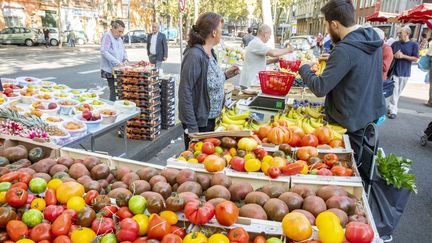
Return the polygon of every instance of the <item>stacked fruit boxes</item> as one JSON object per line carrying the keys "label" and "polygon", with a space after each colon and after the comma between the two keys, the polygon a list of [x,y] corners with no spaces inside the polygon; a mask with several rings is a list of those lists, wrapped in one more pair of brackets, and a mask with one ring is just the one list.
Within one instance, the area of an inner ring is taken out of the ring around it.
{"label": "stacked fruit boxes", "polygon": [[127,100],[135,103],[141,110],[141,114],[132,119],[127,122],[126,130],[128,138],[142,140],[154,140],[160,135],[161,125],[161,83],[155,71],[141,72],[130,72],[116,73],[117,99]]}
{"label": "stacked fruit boxes", "polygon": [[161,113],[162,129],[167,129],[171,127],[175,126],[175,120],[176,122],[175,113],[176,109],[175,98],[175,88],[176,82],[175,78],[171,77],[169,78],[165,78],[161,79]]}

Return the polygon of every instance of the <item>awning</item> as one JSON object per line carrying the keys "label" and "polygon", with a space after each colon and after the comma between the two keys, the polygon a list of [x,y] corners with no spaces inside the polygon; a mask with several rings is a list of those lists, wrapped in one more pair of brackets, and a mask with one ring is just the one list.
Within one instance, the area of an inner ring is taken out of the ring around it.
{"label": "awning", "polygon": [[379,12],[375,12],[371,15],[366,17],[366,21],[375,22],[387,22],[389,18],[396,18],[397,16],[397,14],[396,13],[392,13],[377,11]]}
{"label": "awning", "polygon": [[400,15],[398,18],[401,22],[418,23],[424,23],[431,19],[432,19],[432,4],[423,3],[423,4],[418,5]]}

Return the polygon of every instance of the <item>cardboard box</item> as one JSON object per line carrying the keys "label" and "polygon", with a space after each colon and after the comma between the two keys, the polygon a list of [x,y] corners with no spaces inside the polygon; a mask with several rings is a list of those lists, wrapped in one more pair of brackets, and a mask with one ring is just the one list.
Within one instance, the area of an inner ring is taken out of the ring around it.
{"label": "cardboard box", "polygon": [[30,150],[36,147],[39,147],[43,149],[44,155],[48,156],[48,154],[50,158],[57,158],[59,155],[60,146],[47,142],[40,142],[33,140],[25,138],[0,134],[0,140],[3,140],[3,145],[2,150],[6,148],[21,145],[25,146],[28,150]]}

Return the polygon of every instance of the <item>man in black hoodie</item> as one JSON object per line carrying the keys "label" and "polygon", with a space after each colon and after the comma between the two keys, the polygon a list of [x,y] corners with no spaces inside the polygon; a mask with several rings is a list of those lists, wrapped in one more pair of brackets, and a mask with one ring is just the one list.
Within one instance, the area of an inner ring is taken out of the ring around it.
{"label": "man in black hoodie", "polygon": [[377,120],[387,112],[383,94],[382,77],[382,48],[383,42],[372,28],[363,28],[355,26],[354,8],[350,0],[330,0],[321,10],[325,17],[325,24],[334,46],[327,61],[327,65],[321,76],[316,76],[311,70],[310,64],[302,65],[299,72],[304,81],[314,94],[319,97],[326,96],[325,105],[326,115],[329,122],[335,122],[347,128],[353,150],[357,159],[365,126],[369,123]]}

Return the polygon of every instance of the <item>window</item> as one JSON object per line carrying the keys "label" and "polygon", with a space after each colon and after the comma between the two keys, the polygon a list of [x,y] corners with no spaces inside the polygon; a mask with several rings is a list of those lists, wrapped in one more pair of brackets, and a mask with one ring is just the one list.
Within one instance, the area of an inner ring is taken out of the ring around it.
{"label": "window", "polygon": [[31,33],[31,30],[29,29],[25,29],[25,33]]}
{"label": "window", "polygon": [[9,27],[16,26],[23,26],[24,20],[23,18],[16,16],[4,16],[5,24],[7,26],[11,26]]}
{"label": "window", "polygon": [[3,34],[12,34],[13,33],[13,29],[11,28],[7,28],[3,30],[2,33]]}

